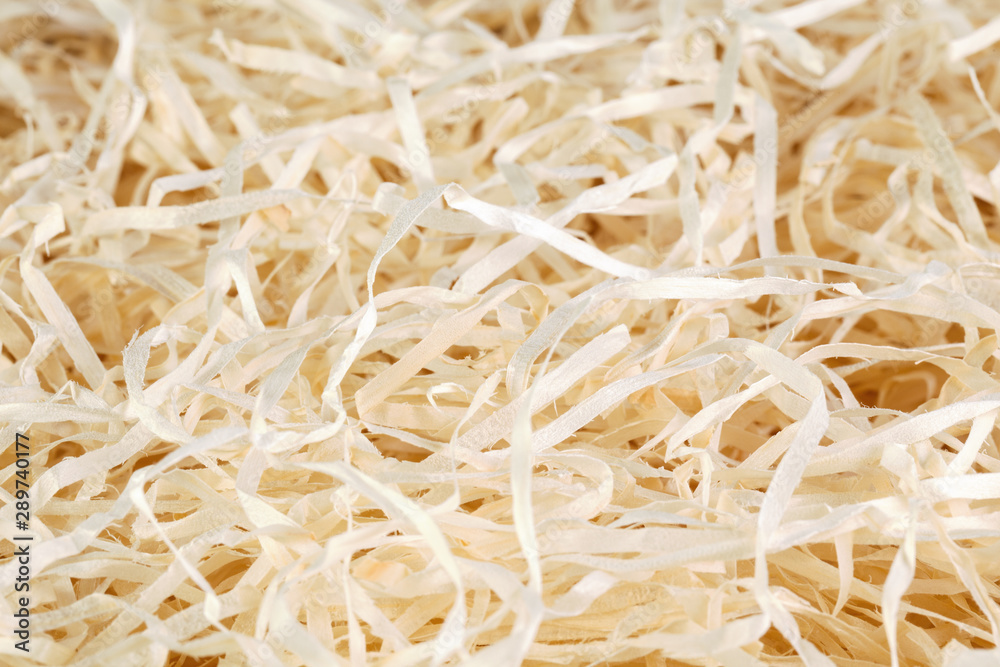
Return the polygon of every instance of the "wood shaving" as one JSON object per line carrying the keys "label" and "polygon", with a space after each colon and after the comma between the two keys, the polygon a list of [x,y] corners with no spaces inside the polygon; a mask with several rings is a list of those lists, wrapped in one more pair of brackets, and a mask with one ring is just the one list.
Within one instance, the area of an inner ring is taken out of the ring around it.
{"label": "wood shaving", "polygon": [[3,535],[0,581],[14,580],[14,434],[31,435],[32,652],[16,650],[13,587],[0,598],[3,665],[206,667],[412,665],[974,666],[1000,664],[1000,352],[1000,112],[1000,26],[992,3],[969,0],[516,0],[219,0],[159,1],[5,0],[0,14],[0,417]]}

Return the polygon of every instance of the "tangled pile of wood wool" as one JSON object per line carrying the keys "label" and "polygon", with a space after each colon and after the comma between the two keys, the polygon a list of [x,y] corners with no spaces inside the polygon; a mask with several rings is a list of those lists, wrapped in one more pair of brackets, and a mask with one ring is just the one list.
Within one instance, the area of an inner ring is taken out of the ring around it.
{"label": "tangled pile of wood wool", "polygon": [[[2,581],[14,580],[14,432],[31,437],[31,653],[0,646],[4,666],[151,667],[495,665],[816,666],[1000,664],[1000,359],[996,330],[1000,325],[1000,25],[988,0],[185,0],[4,0],[0,9],[0,423],[4,443]],[[0,636],[13,636],[16,596],[8,585],[0,611]]]}

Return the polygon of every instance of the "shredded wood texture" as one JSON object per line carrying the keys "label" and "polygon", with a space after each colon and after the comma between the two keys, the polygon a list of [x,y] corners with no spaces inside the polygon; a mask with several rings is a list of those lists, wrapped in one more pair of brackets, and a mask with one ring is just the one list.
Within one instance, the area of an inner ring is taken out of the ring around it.
{"label": "shredded wood texture", "polygon": [[[1000,49],[994,1],[718,0],[213,0],[4,0],[0,6],[0,422],[3,447],[1,664],[97,666],[564,665],[950,665],[1000,665],[1000,381],[1000,227]],[[32,653],[13,649],[13,441],[18,430],[32,439]]]}

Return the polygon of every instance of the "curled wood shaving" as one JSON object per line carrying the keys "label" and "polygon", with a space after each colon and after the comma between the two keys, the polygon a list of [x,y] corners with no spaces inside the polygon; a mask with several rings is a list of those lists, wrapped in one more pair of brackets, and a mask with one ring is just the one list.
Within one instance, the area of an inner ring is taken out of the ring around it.
{"label": "curled wood shaving", "polygon": [[[28,431],[33,441],[32,653],[0,645],[3,665],[598,665],[982,665],[1000,663],[1000,503],[999,368],[1000,26],[989,3],[907,0],[761,1],[194,0],[182,2],[6,1],[0,10],[0,401],[3,442]],[[14,453],[3,459],[3,526],[13,526]],[[13,636],[12,590],[0,602],[0,635]],[[10,582],[17,566],[7,540],[0,572]]]}

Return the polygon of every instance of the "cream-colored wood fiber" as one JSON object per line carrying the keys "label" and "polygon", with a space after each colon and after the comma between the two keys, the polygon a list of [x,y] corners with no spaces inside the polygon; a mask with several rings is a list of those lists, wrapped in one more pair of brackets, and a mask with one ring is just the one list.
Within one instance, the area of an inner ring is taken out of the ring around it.
{"label": "cream-colored wood fiber", "polygon": [[[181,667],[420,665],[974,666],[1000,664],[1000,353],[1000,112],[1000,25],[988,0],[511,0],[49,0],[0,2],[0,373],[2,665]],[[13,645],[14,433],[31,436],[32,652]]]}

